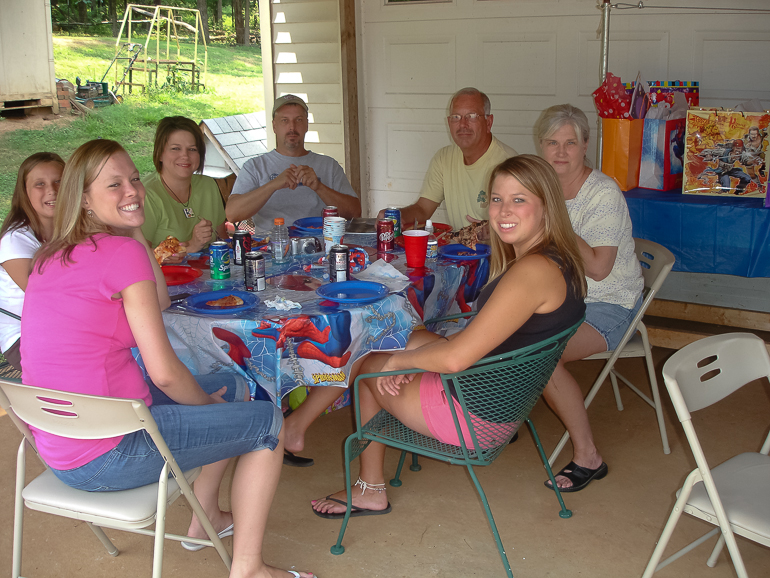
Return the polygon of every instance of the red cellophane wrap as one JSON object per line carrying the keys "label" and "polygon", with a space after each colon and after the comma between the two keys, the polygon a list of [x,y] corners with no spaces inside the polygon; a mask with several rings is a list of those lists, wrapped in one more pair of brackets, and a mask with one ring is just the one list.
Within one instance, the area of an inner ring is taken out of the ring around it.
{"label": "red cellophane wrap", "polygon": [[630,114],[631,97],[626,93],[625,86],[621,83],[621,79],[608,72],[604,81],[600,87],[592,93],[597,111],[601,118],[624,119],[630,119]]}

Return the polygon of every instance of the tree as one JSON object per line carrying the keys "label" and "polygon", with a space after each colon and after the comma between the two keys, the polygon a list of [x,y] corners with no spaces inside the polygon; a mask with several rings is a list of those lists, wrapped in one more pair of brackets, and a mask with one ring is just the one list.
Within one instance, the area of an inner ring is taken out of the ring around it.
{"label": "tree", "polygon": [[233,19],[235,28],[236,42],[237,45],[248,45],[248,38],[246,35],[246,26],[245,26],[243,9],[242,0],[232,0],[232,7]]}
{"label": "tree", "polygon": [[202,23],[203,30],[202,30],[206,43],[210,45],[210,39],[208,17],[208,13],[207,0],[197,0],[197,9],[199,10]]}
{"label": "tree", "polygon": [[110,22],[111,26],[111,32],[113,37],[117,37],[119,33],[120,27],[117,17],[116,2],[118,0],[108,0],[108,18]]}
{"label": "tree", "polygon": [[222,0],[217,0],[216,2],[216,6],[214,20],[217,23],[221,25],[222,21]]}

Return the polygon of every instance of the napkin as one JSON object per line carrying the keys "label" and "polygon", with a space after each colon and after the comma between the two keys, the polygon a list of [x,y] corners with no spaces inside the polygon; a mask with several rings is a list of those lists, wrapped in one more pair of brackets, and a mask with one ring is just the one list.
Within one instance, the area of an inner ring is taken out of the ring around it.
{"label": "napkin", "polygon": [[368,281],[380,283],[386,286],[391,293],[400,292],[410,285],[409,278],[400,272],[393,266],[380,259],[369,265],[364,271],[356,274],[356,279],[363,281]]}
{"label": "napkin", "polygon": [[298,303],[287,299],[278,295],[274,300],[266,300],[265,303],[268,307],[277,309],[278,310],[287,311],[295,308],[300,309],[303,307]]}

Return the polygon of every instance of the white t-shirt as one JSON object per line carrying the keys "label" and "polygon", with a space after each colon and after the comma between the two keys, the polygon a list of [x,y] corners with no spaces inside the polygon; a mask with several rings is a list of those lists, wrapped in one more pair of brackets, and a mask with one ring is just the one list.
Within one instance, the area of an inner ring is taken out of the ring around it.
{"label": "white t-shirt", "polygon": [[[41,244],[29,227],[24,227],[7,232],[0,240],[0,307],[21,316],[25,293],[13,280],[2,265],[7,261],[15,259],[32,259],[35,253]],[[7,351],[20,336],[20,322],[4,314],[0,314],[0,351]]]}
{"label": "white t-shirt", "polygon": [[[342,168],[336,160],[331,157],[308,151],[308,154],[298,157],[291,157],[280,154],[275,149],[256,157],[248,160],[242,168],[233,187],[231,195],[244,194],[263,186],[277,177],[292,164],[296,166],[310,166],[322,183],[333,190],[348,196],[357,197]],[[277,190],[257,214],[252,217],[256,231],[266,231],[271,229],[275,218],[283,218],[287,227],[298,219],[308,217],[321,217],[325,204],[315,192],[307,186],[299,185],[295,189],[285,188]]]}
{"label": "white t-shirt", "polygon": [[632,235],[632,225],[625,199],[613,179],[594,169],[586,180],[575,198],[565,201],[574,231],[591,247],[613,246],[618,248],[614,265],[609,275],[600,282],[587,277],[588,291],[585,302],[601,302],[619,305],[628,309],[632,309],[643,290],[644,283]]}

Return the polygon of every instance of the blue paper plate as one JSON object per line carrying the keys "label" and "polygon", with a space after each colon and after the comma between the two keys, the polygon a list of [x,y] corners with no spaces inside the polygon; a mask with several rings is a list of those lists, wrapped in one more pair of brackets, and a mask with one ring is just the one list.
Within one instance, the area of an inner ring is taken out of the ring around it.
{"label": "blue paper plate", "polygon": [[326,284],[316,289],[316,293],[323,298],[336,303],[367,303],[376,301],[387,296],[389,292],[387,287],[380,283],[364,281],[345,281]]}
{"label": "blue paper plate", "polygon": [[475,251],[461,244],[450,244],[439,248],[439,255],[445,258],[462,261],[471,260],[476,260],[488,257],[491,255],[491,246],[484,244],[476,244],[477,249]]}
{"label": "blue paper plate", "polygon": [[[198,313],[212,315],[221,315],[241,312],[255,307],[260,301],[253,293],[227,289],[217,291],[196,294],[189,297],[184,301],[184,305],[191,310]],[[220,299],[229,295],[233,295],[243,299],[243,305],[233,307],[218,307],[206,305],[206,302]]]}
{"label": "blue paper plate", "polygon": [[323,217],[306,217],[308,218],[297,219],[292,225],[297,228],[304,231],[308,231],[318,235],[322,234],[323,224]]}

